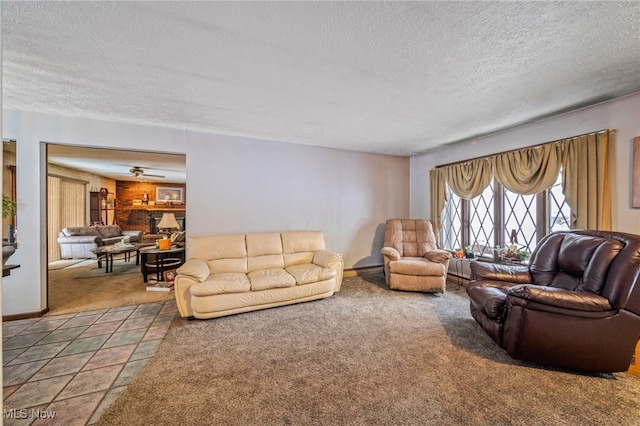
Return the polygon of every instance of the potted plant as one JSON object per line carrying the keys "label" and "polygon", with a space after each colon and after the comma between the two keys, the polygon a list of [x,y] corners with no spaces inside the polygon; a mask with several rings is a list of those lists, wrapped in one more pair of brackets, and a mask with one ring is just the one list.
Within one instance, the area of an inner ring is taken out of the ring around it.
{"label": "potted plant", "polygon": [[508,246],[497,246],[496,251],[497,255],[502,259],[512,261],[522,262],[530,257],[530,252],[526,248],[517,246],[516,244],[512,244]]}
{"label": "potted plant", "polygon": [[17,202],[11,199],[5,194],[3,194],[3,209],[2,214],[4,219],[10,217],[15,216],[17,209]]}
{"label": "potted plant", "polygon": [[[9,232],[8,239],[3,241],[2,249],[3,259],[3,267],[9,257],[15,252],[15,243],[13,240],[13,225],[9,225]],[[4,219],[15,216],[17,209],[17,203],[5,194],[3,194],[3,207],[2,214]]]}
{"label": "potted plant", "polygon": [[475,254],[474,253],[473,248],[471,245],[467,245],[464,249],[464,253],[466,258],[475,258]]}

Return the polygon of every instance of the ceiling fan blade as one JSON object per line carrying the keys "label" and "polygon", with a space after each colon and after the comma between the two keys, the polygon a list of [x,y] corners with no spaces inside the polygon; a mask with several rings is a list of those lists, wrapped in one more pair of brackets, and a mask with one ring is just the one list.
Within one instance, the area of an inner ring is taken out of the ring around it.
{"label": "ceiling fan blade", "polygon": [[141,173],[140,175],[142,176],[149,177],[165,178],[165,176],[152,174]]}

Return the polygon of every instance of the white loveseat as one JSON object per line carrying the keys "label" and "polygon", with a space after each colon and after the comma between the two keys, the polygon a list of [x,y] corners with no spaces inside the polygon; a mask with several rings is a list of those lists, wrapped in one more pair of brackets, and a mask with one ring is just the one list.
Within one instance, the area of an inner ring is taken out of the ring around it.
{"label": "white loveseat", "polygon": [[178,308],[182,317],[211,318],[319,299],[331,296],[340,290],[343,273],[343,260],[341,254],[326,250],[323,232],[318,231],[295,231],[291,232],[242,234],[187,237],[187,260],[177,271],[174,288]]}

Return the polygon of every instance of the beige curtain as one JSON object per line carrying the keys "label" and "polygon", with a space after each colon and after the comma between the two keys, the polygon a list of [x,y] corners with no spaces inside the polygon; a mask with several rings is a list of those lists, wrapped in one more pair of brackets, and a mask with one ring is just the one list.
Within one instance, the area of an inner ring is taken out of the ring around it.
{"label": "beige curtain", "polygon": [[47,176],[47,208],[48,256],[48,260],[52,261],[60,259],[60,251],[58,241],[57,243],[58,234],[64,227],[73,226],[84,226],[86,222],[86,213],[85,184],[66,180],[57,177]]}
{"label": "beige curtain", "polygon": [[476,197],[481,194],[486,187],[490,184],[493,177],[492,165],[489,158],[483,158],[449,166],[444,168],[447,174],[447,183],[454,193],[464,199],[471,199]]}
{"label": "beige curtain", "polygon": [[519,194],[530,195],[546,190],[556,182],[562,163],[562,145],[558,142],[538,146],[502,154],[494,157],[494,169],[497,180],[508,190]]}
{"label": "beige curtain", "polygon": [[446,179],[446,172],[444,168],[435,168],[430,170],[429,174],[430,182],[430,215],[437,244],[440,248],[440,231],[442,227],[442,221],[441,216],[446,204],[446,188],[447,184]]}
{"label": "beige curtain", "polygon": [[571,208],[572,216],[571,229],[580,229],[611,230],[611,191],[609,161],[610,136],[613,132],[607,131],[594,133],[573,138],[562,141],[563,149],[563,191],[566,201]]}
{"label": "beige curtain", "polygon": [[431,205],[431,214],[434,231],[438,237],[442,225],[441,215],[446,203],[446,184],[461,198],[470,199],[479,195],[490,183],[494,173],[497,179],[504,187],[513,192],[525,195],[535,194],[551,187],[557,179],[560,169],[563,174],[563,192],[572,212],[572,229],[586,229],[611,230],[611,190],[609,160],[610,141],[613,130],[599,132],[497,155],[491,158],[479,159],[444,167],[435,168],[430,171]]}

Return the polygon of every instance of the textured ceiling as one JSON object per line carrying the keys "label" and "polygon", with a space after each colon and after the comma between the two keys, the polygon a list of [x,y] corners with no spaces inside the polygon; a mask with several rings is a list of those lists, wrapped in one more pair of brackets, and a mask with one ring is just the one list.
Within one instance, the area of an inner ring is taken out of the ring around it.
{"label": "textured ceiling", "polygon": [[410,155],[498,131],[591,104],[640,91],[640,2],[45,2],[2,2],[3,92],[4,108],[166,126],[344,149],[402,155]]}

